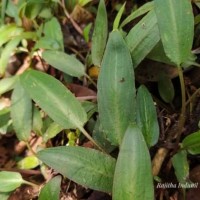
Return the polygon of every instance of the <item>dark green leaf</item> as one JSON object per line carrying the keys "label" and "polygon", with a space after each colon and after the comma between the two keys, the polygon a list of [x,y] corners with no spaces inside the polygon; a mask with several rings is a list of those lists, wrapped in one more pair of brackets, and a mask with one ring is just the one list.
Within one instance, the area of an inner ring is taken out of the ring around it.
{"label": "dark green leaf", "polygon": [[136,117],[135,99],[135,95],[134,74],[131,57],[128,49],[119,31],[113,31],[109,36],[108,42],[106,48],[102,63],[102,66],[98,80],[98,102],[99,114],[100,122],[102,126],[102,130],[105,134],[108,139],[113,145],[117,145],[121,144],[122,139],[124,135],[126,129],[129,123],[134,121]]}
{"label": "dark green leaf", "polygon": [[38,200],[57,200],[61,199],[59,197],[60,190],[61,188],[60,184],[61,186],[61,176],[57,176],[53,178],[41,189]]}
{"label": "dark green leaf", "polygon": [[72,93],[63,85],[59,81],[47,74],[33,70],[29,70],[23,74],[20,78],[21,83],[30,96],[48,115],[56,122],[65,128],[78,128],[82,129],[82,127],[86,121],[87,117],[85,112],[81,105],[76,99]]}
{"label": "dark green leaf", "polygon": [[174,65],[174,62],[173,64],[167,56],[166,56],[163,45],[161,41],[160,40],[157,44],[148,55],[147,57],[150,59],[160,62],[165,63],[170,65]]}
{"label": "dark green leaf", "polygon": [[115,160],[111,157],[96,150],[87,148],[79,147],[66,146],[64,147],[60,147],[50,148],[43,150],[38,153],[38,157],[46,164],[54,169],[58,172],[81,185],[88,187],[92,189],[107,192],[111,192],[112,188],[113,177],[115,165]]}
{"label": "dark green leaf", "polygon": [[138,65],[148,54],[154,47],[158,42],[160,39],[159,31],[158,29],[156,16],[154,10],[151,10],[137,25],[132,28],[126,38],[126,42],[130,50],[133,62],[134,69],[135,68],[138,66]]}
{"label": "dark green leaf", "polygon": [[34,107],[33,112],[33,119],[32,128],[35,133],[39,135],[43,134],[42,133],[43,122],[42,119],[41,114],[38,108],[36,107]]}
{"label": "dark green leaf", "polygon": [[28,141],[29,138],[31,133],[32,125],[32,104],[31,100],[29,96],[19,82],[15,87],[13,93],[12,92],[11,103],[12,103],[11,108],[11,116],[13,123],[14,128],[16,132],[16,134],[19,140]]}
{"label": "dark green leaf", "polygon": [[171,103],[174,98],[175,93],[173,84],[170,78],[163,74],[163,76],[161,73],[160,78],[158,82],[158,87],[159,93],[163,100],[167,103]]}
{"label": "dark green leaf", "polygon": [[185,138],[184,139],[182,142],[182,148],[186,150],[191,154],[195,155],[196,154],[200,154],[200,131],[198,131],[196,132],[191,134]]}
{"label": "dark green leaf", "polygon": [[9,59],[15,48],[16,48],[20,41],[20,39],[16,37],[16,38],[9,41],[6,45],[2,52],[0,59],[0,76],[4,75],[7,65],[9,61]]}
{"label": "dark green leaf", "polygon": [[8,200],[10,195],[10,193],[4,193],[6,192],[1,193],[0,191],[0,199],[3,200]]}
{"label": "dark green leaf", "polygon": [[91,49],[92,61],[94,65],[101,66],[102,59],[104,52],[105,49],[108,32],[108,27],[107,14],[104,0],[100,0],[97,16],[96,18],[94,30],[92,38],[92,47]]}
{"label": "dark green leaf", "polygon": [[5,109],[0,109],[0,127],[5,126],[8,122],[10,118],[10,112],[9,108],[3,108]]}
{"label": "dark green leaf", "polygon": [[35,19],[45,5],[44,4],[44,0],[36,1],[29,0],[26,5],[25,8],[25,15],[26,17],[31,19]]}
{"label": "dark green leaf", "polygon": [[13,77],[4,78],[1,80],[0,81],[0,96],[6,92],[7,92],[13,89],[15,85],[18,80],[18,76],[11,76]]}
{"label": "dark green leaf", "polygon": [[52,19],[45,23],[44,28],[44,34],[47,39],[56,40],[54,41],[58,43],[61,50],[65,50],[64,49],[63,43],[64,44],[62,31],[61,28],[59,21],[58,22],[57,18],[53,17]]}
{"label": "dark green leaf", "polygon": [[180,184],[181,183],[183,184],[186,183],[188,178],[189,178],[189,166],[187,158],[187,152],[185,151],[181,151],[177,153],[172,157],[172,163],[175,170],[175,173],[177,178]]}
{"label": "dark green leaf", "polygon": [[43,137],[44,142],[46,142],[50,139],[54,137],[60,132],[63,130],[63,127],[58,124],[59,123],[54,122],[52,123],[51,123],[48,127],[46,131],[43,135],[42,137]]}
{"label": "dark green leaf", "polygon": [[83,64],[73,56],[71,55],[67,55],[66,53],[59,51],[49,50],[47,50],[42,53],[42,57],[47,63],[51,65],[55,68],[60,70],[65,73],[75,77],[80,77],[85,75],[85,68]]}
{"label": "dark green leaf", "polygon": [[157,117],[156,108],[155,108],[153,100],[150,93],[148,91],[145,86],[143,86],[143,85],[139,87],[137,95],[137,123],[138,125],[141,129],[145,139],[148,146],[149,147],[154,145],[157,143],[159,135],[159,129]]}
{"label": "dark green leaf", "polygon": [[116,165],[114,176],[113,187],[113,200],[150,200],[154,199],[154,194],[153,179],[151,165],[151,161],[148,149],[143,136],[139,128],[134,125],[130,125],[126,131],[120,150]]}
{"label": "dark green leaf", "polygon": [[109,153],[115,149],[116,147],[111,145],[111,143],[107,140],[106,139],[106,138],[102,130],[102,127],[101,127],[99,119],[98,118],[94,127],[93,133],[93,137],[96,142],[108,153]]}
{"label": "dark green leaf", "polygon": [[124,20],[121,24],[120,27],[121,28],[131,21],[140,16],[143,15],[148,12],[154,8],[154,4],[153,1],[151,2],[149,2],[145,4],[136,10],[134,11],[125,19]]}
{"label": "dark green leaf", "polygon": [[194,20],[191,2],[187,0],[168,0],[162,1],[158,0],[154,0],[154,4],[158,23],[159,30],[164,48],[166,54],[170,59],[173,62],[178,66],[185,61],[186,61],[190,54],[193,42],[194,28]]}

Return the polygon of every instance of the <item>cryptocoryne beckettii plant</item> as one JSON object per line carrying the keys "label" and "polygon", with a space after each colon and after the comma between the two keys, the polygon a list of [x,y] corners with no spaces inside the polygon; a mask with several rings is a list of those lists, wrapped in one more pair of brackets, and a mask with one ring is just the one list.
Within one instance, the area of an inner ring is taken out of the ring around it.
{"label": "cryptocoryne beckettii plant", "polygon": [[[108,23],[106,7],[104,0],[100,0],[93,32],[91,51],[88,55],[94,68],[100,71],[96,85],[86,70],[88,62],[82,63],[74,56],[64,52],[64,43],[60,24],[57,18],[53,16],[53,11],[60,7],[68,14],[64,1],[42,1],[38,2],[32,1],[18,1],[22,3],[14,5],[10,0],[7,4],[1,3],[2,11],[0,33],[1,56],[0,61],[0,74],[2,78],[0,82],[0,92],[2,96],[11,90],[11,105],[0,109],[0,128],[6,132],[10,129],[14,130],[18,139],[25,142],[34,155],[25,158],[17,164],[22,168],[33,168],[45,164],[69,179],[83,186],[111,194],[114,200],[154,200],[154,186],[153,177],[158,175],[163,161],[169,150],[164,148],[159,149],[152,162],[149,149],[157,144],[159,137],[159,128],[156,109],[153,98],[147,88],[143,84],[136,88],[135,81],[135,70],[144,58],[172,64],[176,69],[180,80],[181,90],[181,111],[177,127],[166,140],[170,142],[180,143],[179,150],[175,152],[172,161],[178,181],[182,183],[188,182],[189,166],[187,160],[187,153],[196,154],[200,153],[200,132],[193,133],[181,141],[182,130],[185,124],[186,106],[186,94],[183,76],[183,65],[186,69],[189,63],[195,63],[195,55],[191,52],[194,35],[194,19],[191,2],[187,0],[154,0],[135,10],[122,21],[122,16],[125,9],[125,4],[120,7],[110,32],[110,24]],[[65,75],[65,81],[73,77],[80,81],[86,79],[97,88],[97,102],[89,101],[80,102],[61,81],[54,77],[45,70],[37,70],[31,61],[26,70],[9,77],[6,76],[6,69],[10,55],[15,49],[28,53],[31,60],[37,56],[49,65]],[[32,131],[46,143],[58,135],[62,130],[68,134],[68,145],[47,148],[43,146],[35,152],[30,148],[29,139]],[[0,176],[0,193],[5,195],[23,184],[35,185],[22,179],[20,173],[1,171]],[[59,199],[61,176],[55,176],[40,190],[39,199]],[[161,97],[166,103],[171,103],[174,96],[174,89],[170,78],[161,72],[158,88]],[[77,145],[77,140],[83,140],[83,136],[92,143],[93,148],[82,147]],[[35,31],[29,30],[28,25],[22,26],[25,19],[37,27]],[[125,26],[139,17],[139,21],[128,32]],[[7,14],[14,19],[16,23],[5,23],[4,18]],[[31,49],[26,44],[26,40],[35,42]],[[36,24],[38,15],[44,21],[40,24]],[[87,124],[93,119],[93,128],[87,128]],[[83,6],[91,1],[78,1]]]}

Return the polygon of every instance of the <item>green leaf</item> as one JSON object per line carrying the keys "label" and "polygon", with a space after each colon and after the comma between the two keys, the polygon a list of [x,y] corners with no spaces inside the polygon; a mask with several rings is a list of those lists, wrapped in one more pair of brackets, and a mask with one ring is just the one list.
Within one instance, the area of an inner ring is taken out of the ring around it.
{"label": "green leaf", "polygon": [[28,18],[32,19],[32,20],[36,18],[37,16],[41,11],[44,6],[45,6],[44,1],[37,1],[33,0],[35,1],[28,0],[30,1],[26,3],[25,6],[25,16]]}
{"label": "green leaf", "polygon": [[98,108],[97,110],[97,104],[89,101],[85,101],[81,103],[81,104],[85,110],[87,114],[87,119],[90,119],[92,115],[96,112],[97,112]]}
{"label": "green leaf", "polygon": [[184,139],[182,142],[182,148],[186,150],[191,154],[196,155],[196,154],[200,154],[200,131],[198,131],[196,132],[191,134],[185,138]]}
{"label": "green leaf", "polygon": [[167,56],[166,56],[163,45],[161,41],[160,40],[148,55],[147,57],[152,60],[168,64],[170,65],[174,65],[174,62],[173,64]]}
{"label": "green leaf", "polygon": [[51,167],[58,172],[77,183],[95,190],[98,190],[106,192],[111,192],[112,188],[113,177],[115,165],[115,159],[105,154],[93,149],[86,148],[75,146],[76,147],[70,146],[65,147],[60,147],[50,148],[43,150],[38,153],[38,158],[42,160],[46,164]]}
{"label": "green leaf", "polygon": [[159,31],[158,29],[156,16],[154,10],[152,10],[138,23],[132,28],[126,38],[126,42],[130,50],[132,58],[134,68],[136,68],[141,61],[145,58],[158,42],[160,39]]}
{"label": "green leaf", "polygon": [[94,30],[92,37],[92,45],[91,49],[92,61],[94,65],[101,66],[101,64],[105,48],[107,39],[108,31],[108,24],[106,8],[104,0],[100,0],[98,11],[95,23]]}
{"label": "green leaf", "polygon": [[139,87],[137,95],[137,123],[141,130],[147,143],[148,147],[150,147],[156,144],[158,140],[159,136],[159,127],[157,117],[156,108],[155,108],[153,100],[150,93],[148,91],[145,86],[144,87],[143,85]]}
{"label": "green leaf", "polygon": [[104,134],[102,130],[102,128],[100,124],[99,118],[98,118],[94,127],[93,133],[93,137],[96,142],[108,153],[112,152],[116,147],[111,145],[109,141],[107,140],[106,139]]}
{"label": "green leaf", "polygon": [[117,161],[114,175],[113,188],[113,200],[150,200],[154,199],[154,194],[153,179],[151,165],[151,161],[148,149],[143,136],[140,130],[137,126],[131,124],[127,129],[121,146]]}
{"label": "green leaf", "polygon": [[10,195],[10,193],[1,193],[0,191],[0,199],[3,200],[8,200]]}
{"label": "green leaf", "polygon": [[48,127],[46,131],[42,137],[43,137],[44,142],[46,142],[50,139],[54,137],[60,132],[63,130],[63,127],[58,124],[59,123],[54,122],[52,123],[48,126]]}
{"label": "green leaf", "polygon": [[41,38],[36,42],[36,43],[34,47],[34,49],[38,49],[43,48],[41,49],[55,50],[59,50],[60,48],[60,47],[59,43],[55,40],[51,38],[49,38],[45,36]]}
{"label": "green leaf", "polygon": [[6,7],[8,2],[8,0],[5,0],[1,2],[1,14],[0,23],[1,25],[4,24],[4,20],[6,11]]}
{"label": "green leaf", "polygon": [[154,2],[152,1],[153,2],[149,2],[145,4],[133,12],[126,18],[124,19],[120,26],[120,28],[124,27],[124,26],[136,18],[140,16],[145,14],[146,13],[150,11],[154,8]]}
{"label": "green leaf", "polygon": [[155,9],[161,38],[164,48],[166,54],[170,59],[173,62],[178,66],[185,61],[189,57],[192,46],[193,41],[194,29],[194,20],[191,2],[187,0],[168,0],[162,1],[158,0],[154,0]]}
{"label": "green leaf", "polygon": [[86,75],[85,72],[85,68],[83,64],[73,56],[71,55],[67,55],[66,53],[59,51],[49,50],[47,50],[42,53],[42,57],[47,63],[51,65],[55,68],[58,69],[63,72],[72,76],[76,77],[80,77]]}
{"label": "green leaf", "polygon": [[38,108],[36,107],[34,107],[33,112],[33,116],[32,129],[36,134],[41,135],[42,133],[43,122],[42,119],[41,114]]}
{"label": "green leaf", "polygon": [[123,13],[125,8],[126,2],[122,5],[122,6],[118,12],[113,24],[113,30],[115,30],[119,28],[119,24]]}
{"label": "green leaf", "polygon": [[0,192],[9,192],[14,190],[23,184],[24,182],[20,173],[14,172],[1,171],[0,174],[0,183],[1,187],[0,188]]}
{"label": "green leaf", "polygon": [[32,126],[32,103],[30,98],[27,93],[21,85],[19,82],[15,87],[11,98],[11,116],[13,123],[14,129],[19,140],[27,141],[29,138],[31,132]]}
{"label": "green leaf", "polygon": [[87,117],[85,112],[81,105],[71,92],[62,84],[57,80],[51,76],[41,72],[33,70],[29,70],[23,74],[20,78],[21,83],[30,96],[48,115],[56,122],[65,128],[66,127],[77,128],[82,129],[82,127],[86,121]]}
{"label": "green leaf", "polygon": [[83,31],[83,36],[86,42],[88,43],[90,39],[90,33],[92,25],[92,23],[90,23],[86,26],[85,27]]}
{"label": "green leaf", "polygon": [[135,98],[135,92],[134,73],[130,53],[119,31],[114,31],[110,33],[108,41],[102,63],[102,67],[99,75],[98,82],[98,105],[100,122],[102,126],[102,129],[108,139],[113,145],[117,145],[121,144],[125,131],[129,123],[134,121],[136,117]]}
{"label": "green leaf", "polygon": [[0,29],[0,36],[1,34],[0,41],[0,47],[11,39],[15,37],[20,35],[23,31],[23,29],[19,27],[18,27],[14,24],[9,24],[7,25],[1,26]]}
{"label": "green leaf", "polygon": [[53,178],[41,189],[38,200],[59,200],[59,196],[61,187],[60,184],[61,186],[61,176],[57,176]]}
{"label": "green leaf", "polygon": [[0,108],[0,127],[5,126],[8,122],[10,118],[10,109],[9,108],[5,108],[1,110]]}
{"label": "green leaf", "polygon": [[18,168],[21,169],[32,169],[38,166],[39,165],[39,161],[37,157],[35,156],[27,156],[21,160],[17,163]]}
{"label": "green leaf", "polygon": [[17,76],[7,77],[9,78],[4,78],[0,80],[0,96],[5,93],[13,89],[15,85],[18,80],[18,76],[16,75]]}
{"label": "green leaf", "polygon": [[19,44],[20,40],[19,38],[15,38],[15,39],[10,40],[6,45],[2,52],[0,59],[0,76],[4,75],[7,65],[9,61],[9,59],[14,50],[17,46]]}
{"label": "green leaf", "polygon": [[158,87],[159,93],[162,99],[167,103],[171,103],[173,101],[175,93],[173,84],[171,80],[167,75],[162,74],[161,73],[160,78],[158,82]]}
{"label": "green leaf", "polygon": [[64,50],[64,45],[63,47],[64,42],[63,40],[63,36],[60,24],[57,18],[53,17],[53,18],[44,24],[44,34],[47,39],[51,39],[56,41],[56,43],[57,41],[61,50]]}
{"label": "green leaf", "polygon": [[39,17],[46,19],[52,18],[53,14],[51,8],[48,7],[44,8],[43,6],[43,8],[39,14]]}
{"label": "green leaf", "polygon": [[187,152],[185,151],[181,151],[177,153],[172,157],[172,163],[175,170],[175,173],[177,178],[180,184],[181,183],[183,184],[186,183],[188,178],[189,178],[189,166],[187,158]]}
{"label": "green leaf", "polygon": [[78,0],[78,4],[83,7],[84,6],[93,0]]}

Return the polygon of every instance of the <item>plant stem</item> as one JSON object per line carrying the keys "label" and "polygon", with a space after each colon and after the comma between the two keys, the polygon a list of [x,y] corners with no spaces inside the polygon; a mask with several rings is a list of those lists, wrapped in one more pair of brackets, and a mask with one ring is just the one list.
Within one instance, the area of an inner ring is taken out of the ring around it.
{"label": "plant stem", "polygon": [[33,155],[37,157],[36,153],[34,151],[28,142],[26,142],[26,145],[29,150],[30,150]]}
{"label": "plant stem", "polygon": [[191,95],[193,96],[189,96],[191,97],[187,100],[186,105],[186,106],[195,98],[198,93],[200,93],[200,88],[199,88]]}
{"label": "plant stem", "polygon": [[106,153],[107,154],[104,149],[101,149],[103,148],[99,146],[96,142],[89,134],[83,127],[79,127],[80,130],[85,136],[87,138],[100,150],[104,153]]}
{"label": "plant stem", "polygon": [[25,181],[22,183],[29,185],[33,187],[40,187],[38,185],[28,181],[23,180]]}
{"label": "plant stem", "polygon": [[186,106],[186,93],[184,80],[182,68],[179,65],[178,67],[178,72],[180,81],[181,91],[181,98],[182,102],[181,111],[179,119],[178,127],[177,140],[176,138],[177,143],[179,142],[182,132],[185,122]]}
{"label": "plant stem", "polygon": [[91,77],[86,74],[87,75],[85,75],[88,80],[97,88],[97,84],[93,81]]}
{"label": "plant stem", "polygon": [[63,9],[66,16],[70,21],[77,32],[81,35],[83,35],[83,31],[82,30],[78,25],[73,19],[70,15],[66,9],[64,0],[60,1],[62,2],[58,1],[58,2]]}

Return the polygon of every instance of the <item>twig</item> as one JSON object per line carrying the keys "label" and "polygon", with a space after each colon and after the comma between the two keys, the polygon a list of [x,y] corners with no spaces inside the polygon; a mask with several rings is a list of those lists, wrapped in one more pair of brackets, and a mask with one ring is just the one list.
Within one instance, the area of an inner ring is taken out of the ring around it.
{"label": "twig", "polygon": [[59,3],[60,5],[63,9],[66,16],[70,21],[77,32],[81,35],[83,35],[83,31],[77,23],[75,22],[66,9],[65,5],[65,1],[63,0],[62,0],[62,4],[60,1]]}

